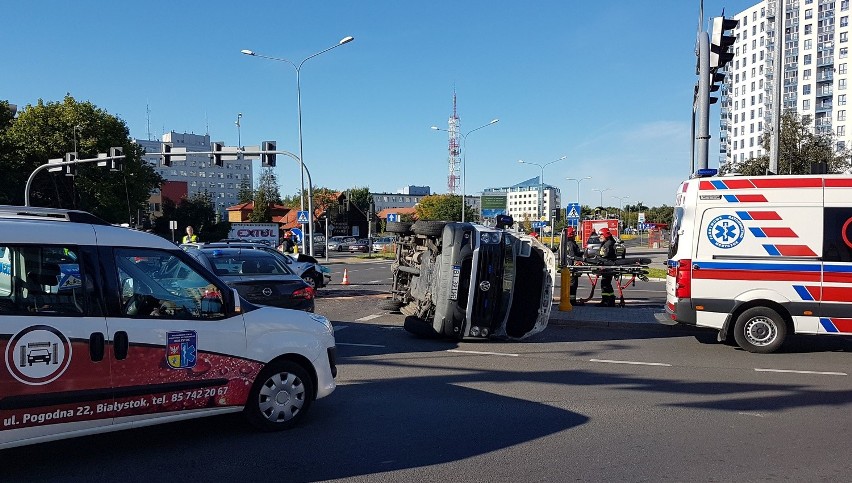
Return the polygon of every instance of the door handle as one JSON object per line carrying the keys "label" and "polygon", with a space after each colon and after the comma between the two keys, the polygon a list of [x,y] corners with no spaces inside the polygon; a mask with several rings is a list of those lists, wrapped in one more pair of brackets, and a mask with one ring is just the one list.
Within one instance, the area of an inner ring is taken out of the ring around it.
{"label": "door handle", "polygon": [[113,341],[115,358],[118,360],[126,359],[129,351],[129,339],[127,333],[124,331],[117,331],[114,335]]}
{"label": "door handle", "polygon": [[94,332],[90,335],[89,344],[90,357],[92,361],[99,361],[103,360],[105,351],[105,338],[103,333],[99,332]]}

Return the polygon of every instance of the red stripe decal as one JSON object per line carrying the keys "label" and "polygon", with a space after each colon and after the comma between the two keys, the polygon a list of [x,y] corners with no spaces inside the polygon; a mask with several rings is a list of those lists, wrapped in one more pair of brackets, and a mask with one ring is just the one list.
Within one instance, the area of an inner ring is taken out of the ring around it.
{"label": "red stripe decal", "polygon": [[793,230],[789,228],[775,227],[762,227],[763,232],[765,233],[767,237],[778,237],[793,238],[797,238],[796,234]]}
{"label": "red stripe decal", "polygon": [[840,302],[845,302],[852,301],[852,288],[842,287],[838,287],[824,286],[822,292],[823,292],[822,299],[823,302],[829,301]]}
{"label": "red stripe decal", "polygon": [[783,220],[778,213],[773,211],[748,211],[748,213],[752,218],[752,219],[757,221],[776,220]]}
{"label": "red stripe decal", "polygon": [[714,185],[708,181],[701,181],[699,185],[699,190],[714,190],[716,189]]}
{"label": "red stripe decal", "polygon": [[765,202],[768,200],[761,194],[742,194],[737,196],[738,202]]}
{"label": "red stripe decal", "polygon": [[728,179],[723,181],[729,189],[750,189],[756,186],[748,179]]}
{"label": "red stripe decal", "polygon": [[826,187],[852,187],[852,178],[834,179],[836,178],[827,178],[823,181]]}
{"label": "red stripe decal", "polygon": [[754,179],[753,181],[755,186],[759,188],[822,188],[822,178],[815,177],[813,178],[786,178],[774,177],[772,178]]}
{"label": "red stripe decal", "polygon": [[847,333],[852,332],[852,319],[830,318],[831,321],[835,326],[839,332],[843,332]]}
{"label": "red stripe decal", "polygon": [[759,270],[732,270],[700,269],[692,271],[692,278],[697,279],[732,280],[787,281],[820,282],[820,272],[814,272],[793,271]]}
{"label": "red stripe decal", "polygon": [[852,283],[852,273],[825,272],[823,276],[823,282],[849,283]]}
{"label": "red stripe decal", "polygon": [[808,246],[804,245],[775,245],[781,256],[817,256]]}
{"label": "red stripe decal", "polygon": [[821,299],[821,287],[819,286],[806,286],[804,287],[811,296],[815,301],[820,301]]}

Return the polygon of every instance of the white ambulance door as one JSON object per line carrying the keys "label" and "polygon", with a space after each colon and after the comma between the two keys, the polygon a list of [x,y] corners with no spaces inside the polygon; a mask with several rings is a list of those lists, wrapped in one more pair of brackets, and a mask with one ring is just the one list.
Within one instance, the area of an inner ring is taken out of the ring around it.
{"label": "white ambulance door", "polygon": [[208,278],[186,262],[191,258],[182,251],[144,248],[117,248],[108,250],[112,255],[111,269],[115,282],[113,288],[116,301],[107,319],[109,334],[113,347],[112,357],[115,398],[114,416],[117,424],[206,408],[224,408],[244,405],[254,376],[259,370],[260,364],[245,359],[246,349],[245,327],[242,314],[226,314],[223,294],[230,291],[220,280]]}
{"label": "white ambulance door", "polygon": [[823,235],[823,281],[819,319],[818,333],[833,334],[852,334],[852,202],[852,179],[834,178],[825,178],[825,199]]}
{"label": "white ambulance door", "polygon": [[42,245],[10,244],[0,248],[3,253],[4,275],[0,292],[0,343],[3,349],[4,363],[0,368],[0,447],[17,444],[36,438],[49,438],[73,431],[95,430],[111,424],[110,415],[97,411],[98,404],[111,402],[110,362],[105,356],[106,323],[98,285],[93,277],[98,272],[95,248],[64,245]]}

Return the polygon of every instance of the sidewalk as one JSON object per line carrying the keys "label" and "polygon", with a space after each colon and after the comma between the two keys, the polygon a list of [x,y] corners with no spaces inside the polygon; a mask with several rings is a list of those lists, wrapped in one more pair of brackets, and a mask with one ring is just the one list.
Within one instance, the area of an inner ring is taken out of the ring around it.
{"label": "sidewalk", "polygon": [[556,326],[594,328],[633,328],[667,330],[681,330],[684,326],[660,324],[655,318],[653,314],[663,312],[664,308],[660,305],[647,304],[640,301],[628,301],[626,307],[599,307],[596,301],[587,305],[573,306],[572,310],[564,312],[560,311],[558,302],[553,305],[550,313],[549,324]]}

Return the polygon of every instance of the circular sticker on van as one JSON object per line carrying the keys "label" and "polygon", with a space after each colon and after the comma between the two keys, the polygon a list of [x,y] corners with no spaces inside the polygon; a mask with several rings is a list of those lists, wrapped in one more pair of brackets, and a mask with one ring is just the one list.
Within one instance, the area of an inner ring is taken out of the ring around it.
{"label": "circular sticker on van", "polygon": [[44,325],[36,325],[24,329],[13,336],[8,342],[5,353],[5,360],[6,366],[12,376],[19,381],[28,385],[42,385],[50,383],[60,377],[70,365],[72,353],[72,348],[70,342],[65,335],[55,328]]}
{"label": "circular sticker on van", "polygon": [[708,225],[707,230],[707,236],[711,243],[718,248],[727,249],[731,248],[739,244],[743,240],[745,232],[744,226],[741,220],[735,216],[727,215],[720,215],[712,220]]}

